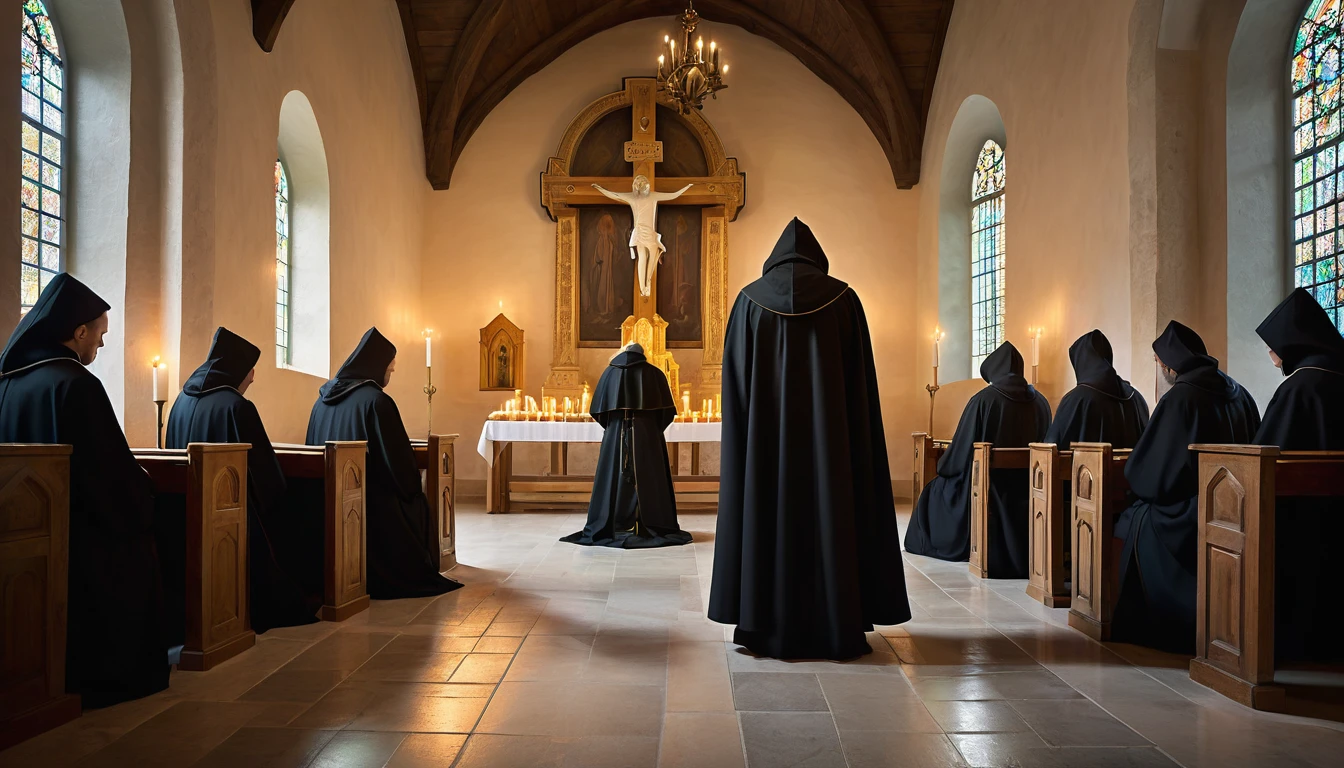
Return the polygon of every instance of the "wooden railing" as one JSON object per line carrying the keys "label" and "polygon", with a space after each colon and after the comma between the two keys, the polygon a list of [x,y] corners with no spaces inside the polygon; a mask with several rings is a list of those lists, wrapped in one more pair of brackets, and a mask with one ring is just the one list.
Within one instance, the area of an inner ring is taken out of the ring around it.
{"label": "wooden railing", "polygon": [[366,546],[366,468],[367,444],[363,441],[332,441],[323,446],[302,446],[276,445],[276,454],[286,478],[319,479],[323,481],[323,520],[324,541],[322,575],[323,601],[319,616],[325,621],[342,621],[368,608]]}
{"label": "wooden railing", "polygon": [[1284,688],[1273,685],[1275,669],[1275,518],[1277,497],[1344,497],[1344,452],[1282,452],[1274,446],[1224,445],[1191,445],[1199,460],[1199,528],[1196,656],[1190,663],[1190,678],[1246,706],[1266,710],[1282,710],[1285,697]]}
{"label": "wooden railing", "polygon": [[0,603],[0,750],[80,716],[80,697],[65,692],[69,550],[70,457],[72,449],[69,445],[0,444],[0,593],[4,598]]}
{"label": "wooden railing", "polygon": [[912,433],[913,443],[913,470],[912,503],[917,503],[923,489],[937,473],[937,463],[950,443],[945,440],[936,440],[926,433],[922,432]]}
{"label": "wooden railing", "polygon": [[994,548],[990,538],[997,535],[995,527],[990,525],[991,517],[1002,512],[992,507],[990,490],[993,469],[1028,469],[1029,448],[994,448],[991,443],[977,441],[974,445],[971,471],[970,538],[969,571],[980,578],[989,578],[991,567],[989,557]]}
{"label": "wooden railing", "polygon": [[179,665],[182,670],[205,671],[255,645],[255,636],[249,625],[247,566],[247,454],[250,444],[191,444],[184,450],[135,450],[136,458],[154,481],[159,495],[181,495],[185,497],[185,644]]}
{"label": "wooden railing", "polygon": [[1109,443],[1075,443],[1071,445],[1073,457],[1071,476],[1073,513],[1071,528],[1072,560],[1072,592],[1068,621],[1070,626],[1099,641],[1109,640],[1119,586],[1117,573],[1120,549],[1114,537],[1114,518],[1124,509],[1128,490],[1124,469],[1130,450],[1113,450]]}
{"label": "wooden railing", "polygon": [[1029,569],[1026,593],[1035,600],[1053,608],[1069,608],[1071,599],[1066,548],[1070,534],[1071,500],[1067,491],[1072,463],[1072,451],[1060,451],[1054,443],[1033,443],[1029,445],[1030,518],[1029,541]]}
{"label": "wooden railing", "polygon": [[433,434],[425,441],[412,440],[412,446],[418,466],[423,472],[423,487],[430,506],[429,548],[431,552],[437,552],[440,571],[449,570],[457,565],[455,511],[456,500],[455,445],[456,434]]}

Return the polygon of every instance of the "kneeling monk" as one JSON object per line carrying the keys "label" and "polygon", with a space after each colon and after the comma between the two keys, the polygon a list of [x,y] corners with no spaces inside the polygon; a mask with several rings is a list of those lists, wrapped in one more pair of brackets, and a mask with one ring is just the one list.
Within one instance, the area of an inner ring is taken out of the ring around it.
{"label": "kneeling monk", "polygon": [[664,432],[677,413],[665,373],[647,361],[642,346],[631,343],[610,362],[594,393],[590,413],[605,429],[585,529],[560,539],[571,543],[627,548],[646,548],[690,544],[691,536],[679,528]]}
{"label": "kneeling monk", "polygon": [[396,347],[375,328],[369,329],[333,379],[323,385],[311,413],[306,439],[308,445],[323,445],[328,441],[367,441],[367,475],[366,496],[368,592],[372,598],[381,599],[438,595],[461,587],[459,583],[440,575],[438,536],[430,536],[431,514],[408,436],[395,401],[384,391],[395,367]]}

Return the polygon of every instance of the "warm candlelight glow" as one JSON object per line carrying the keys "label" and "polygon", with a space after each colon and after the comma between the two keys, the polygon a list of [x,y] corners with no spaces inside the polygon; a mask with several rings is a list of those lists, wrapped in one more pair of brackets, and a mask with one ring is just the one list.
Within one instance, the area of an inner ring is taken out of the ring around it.
{"label": "warm candlelight glow", "polygon": [[152,372],[152,396],[154,402],[161,402],[166,400],[167,388],[167,368],[166,364],[161,362],[161,356],[155,356],[151,362]]}
{"label": "warm candlelight glow", "polygon": [[429,368],[432,366],[432,335],[433,331],[429,328],[425,328],[422,334],[425,340],[426,362],[426,367]]}

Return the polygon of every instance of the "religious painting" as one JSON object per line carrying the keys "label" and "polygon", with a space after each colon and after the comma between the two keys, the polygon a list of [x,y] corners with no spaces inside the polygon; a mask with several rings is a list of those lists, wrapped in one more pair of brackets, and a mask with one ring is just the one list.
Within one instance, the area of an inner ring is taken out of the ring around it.
{"label": "religious painting", "polygon": [[523,331],[501,313],[480,331],[480,391],[511,390],[523,388],[524,350]]}
{"label": "religious painting", "polygon": [[579,345],[593,347],[615,347],[620,344],[620,325],[633,311],[633,294],[635,289],[634,262],[630,256],[629,242],[632,228],[632,209],[625,205],[582,206],[579,210]]}
{"label": "religious painting", "polygon": [[656,306],[658,314],[668,323],[666,339],[669,348],[698,348],[702,346],[701,259],[701,224],[702,208],[695,206],[677,206],[668,205],[659,207],[657,227],[666,251],[657,272]]}

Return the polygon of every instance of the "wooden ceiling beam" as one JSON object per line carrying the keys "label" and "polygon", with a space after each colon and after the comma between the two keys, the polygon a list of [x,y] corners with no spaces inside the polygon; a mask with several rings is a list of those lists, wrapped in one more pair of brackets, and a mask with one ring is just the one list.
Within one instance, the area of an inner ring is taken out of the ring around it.
{"label": "wooden ceiling beam", "polygon": [[251,0],[253,31],[254,38],[264,52],[268,53],[272,51],[277,38],[286,16],[295,0]]}

